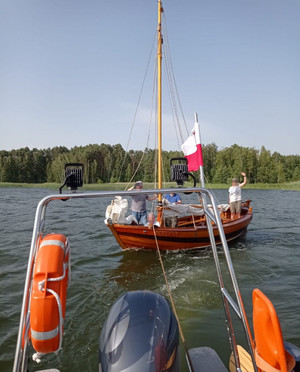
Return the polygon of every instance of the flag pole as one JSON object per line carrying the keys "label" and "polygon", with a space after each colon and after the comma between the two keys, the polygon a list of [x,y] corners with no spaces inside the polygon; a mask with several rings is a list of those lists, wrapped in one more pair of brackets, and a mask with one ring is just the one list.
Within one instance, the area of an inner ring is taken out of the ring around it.
{"label": "flag pole", "polygon": [[[200,165],[199,170],[200,168],[200,179],[201,187],[205,188],[204,174],[204,170],[203,165]],[[199,137],[200,135],[200,129],[198,121],[198,117],[197,113],[194,113],[195,121],[196,124],[198,124],[199,132]],[[202,142],[200,136],[200,143]]]}

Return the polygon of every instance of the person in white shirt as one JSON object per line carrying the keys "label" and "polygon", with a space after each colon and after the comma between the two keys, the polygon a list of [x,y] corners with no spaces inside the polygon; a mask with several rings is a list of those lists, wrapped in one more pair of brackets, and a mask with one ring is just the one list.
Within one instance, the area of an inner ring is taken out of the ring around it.
{"label": "person in white shirt", "polygon": [[241,189],[247,182],[246,174],[242,171],[241,174],[244,178],[242,183],[240,184],[239,184],[237,179],[236,178],[232,179],[232,185],[229,189],[229,200],[231,215],[231,220],[233,220],[241,217],[241,210],[242,202]]}

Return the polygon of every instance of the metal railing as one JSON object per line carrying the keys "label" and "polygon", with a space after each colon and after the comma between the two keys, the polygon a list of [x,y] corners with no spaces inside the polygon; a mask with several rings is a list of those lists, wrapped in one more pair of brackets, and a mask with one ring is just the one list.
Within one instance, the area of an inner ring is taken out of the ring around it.
{"label": "metal railing", "polygon": [[[210,240],[218,277],[219,285],[222,297],[230,345],[234,356],[236,369],[238,372],[242,372],[239,357],[235,335],[231,318],[229,307],[229,304],[238,316],[242,323],[251,357],[253,366],[255,372],[258,372],[255,361],[254,353],[252,345],[252,340],[249,328],[248,327],[248,323],[244,309],[240,292],[232,262],[226,238],[220,217],[218,212],[216,200],[208,190],[202,188],[201,192],[204,196],[202,196],[204,210],[206,217],[215,223],[218,228],[220,236],[222,249],[225,255],[226,261],[237,303],[234,300],[226,289],[224,285],[223,277],[219,259],[219,255],[216,244],[213,232],[213,228],[211,223],[207,223],[207,227],[209,232]],[[209,196],[211,203],[213,207],[214,215],[207,209],[207,205],[206,196]]]}
{"label": "metal railing", "polygon": [[[222,250],[224,252],[237,303],[233,299],[225,288],[218,255],[219,255],[213,232],[212,223],[207,223],[213,255],[215,261],[219,284],[221,292],[230,344],[235,360],[236,370],[240,372],[241,370],[233,326],[230,314],[229,305],[231,306],[242,322],[253,363],[255,372],[257,372],[251,341],[251,336],[247,324],[247,320],[244,311],[240,293],[229,251],[216,200],[212,192],[204,188],[168,188],[164,189],[160,189],[124,191],[107,191],[88,193],[79,193],[50,195],[42,199],[37,206],[29,256],[21,311],[18,335],[14,361],[13,372],[20,372],[27,371],[27,350],[29,342],[28,334],[30,326],[30,308],[32,281],[35,258],[37,253],[39,240],[42,236],[45,223],[46,214],[46,210],[49,203],[55,200],[86,199],[90,199],[121,196],[131,196],[137,193],[142,194],[147,194],[151,193],[162,194],[173,192],[179,193],[186,192],[197,193],[202,200],[204,211],[207,219],[211,221],[218,227]],[[213,213],[208,209],[207,198],[209,198]]]}

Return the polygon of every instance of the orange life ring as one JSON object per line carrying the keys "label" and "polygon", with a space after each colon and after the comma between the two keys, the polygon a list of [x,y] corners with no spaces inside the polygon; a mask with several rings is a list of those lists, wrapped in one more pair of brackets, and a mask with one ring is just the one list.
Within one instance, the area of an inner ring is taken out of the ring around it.
{"label": "orange life ring", "polygon": [[253,325],[255,341],[255,352],[256,364],[260,371],[272,372],[276,371],[281,372],[288,372],[292,371],[295,365],[295,360],[284,348],[282,333],[280,323],[273,305],[271,301],[258,289],[253,289]]}
{"label": "orange life ring", "polygon": [[44,353],[48,353],[56,351],[60,349],[62,340],[63,322],[65,317],[66,303],[66,298],[68,282],[70,257],[68,241],[66,237],[60,234],[48,234],[41,240],[36,258],[33,276],[32,294],[30,308],[30,333],[32,346],[37,352]]}

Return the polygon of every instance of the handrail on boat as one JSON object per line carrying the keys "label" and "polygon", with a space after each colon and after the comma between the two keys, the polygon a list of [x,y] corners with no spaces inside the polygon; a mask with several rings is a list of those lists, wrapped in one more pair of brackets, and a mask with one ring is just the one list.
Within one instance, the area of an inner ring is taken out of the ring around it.
{"label": "handrail on boat", "polygon": [[[216,225],[219,231],[222,249],[225,255],[226,261],[237,303],[234,300],[224,286],[223,278],[219,260],[219,255],[213,232],[213,228],[211,223],[207,223],[213,255],[215,261],[217,274],[224,307],[226,322],[231,348],[234,356],[237,372],[241,370],[236,341],[230,314],[229,305],[231,306],[242,322],[244,330],[255,372],[257,372],[252,345],[252,340],[245,313],[239,289],[231,259],[216,200],[212,192],[204,188],[196,187],[191,188],[173,188],[144,190],[120,191],[106,191],[86,193],[78,193],[50,195],[42,199],[38,204],[36,211],[25,282],[17,342],[14,361],[13,372],[21,372],[26,371],[27,363],[27,356],[28,336],[30,320],[30,312],[29,312],[31,297],[32,279],[34,266],[39,240],[43,233],[46,215],[46,210],[49,203],[56,200],[85,199],[124,196],[131,196],[137,193],[142,194],[147,194],[151,193],[162,194],[173,192],[181,193],[186,192],[197,193],[202,200],[203,207],[206,217]],[[210,203],[213,209],[213,214],[208,207],[207,198],[210,198]]]}

